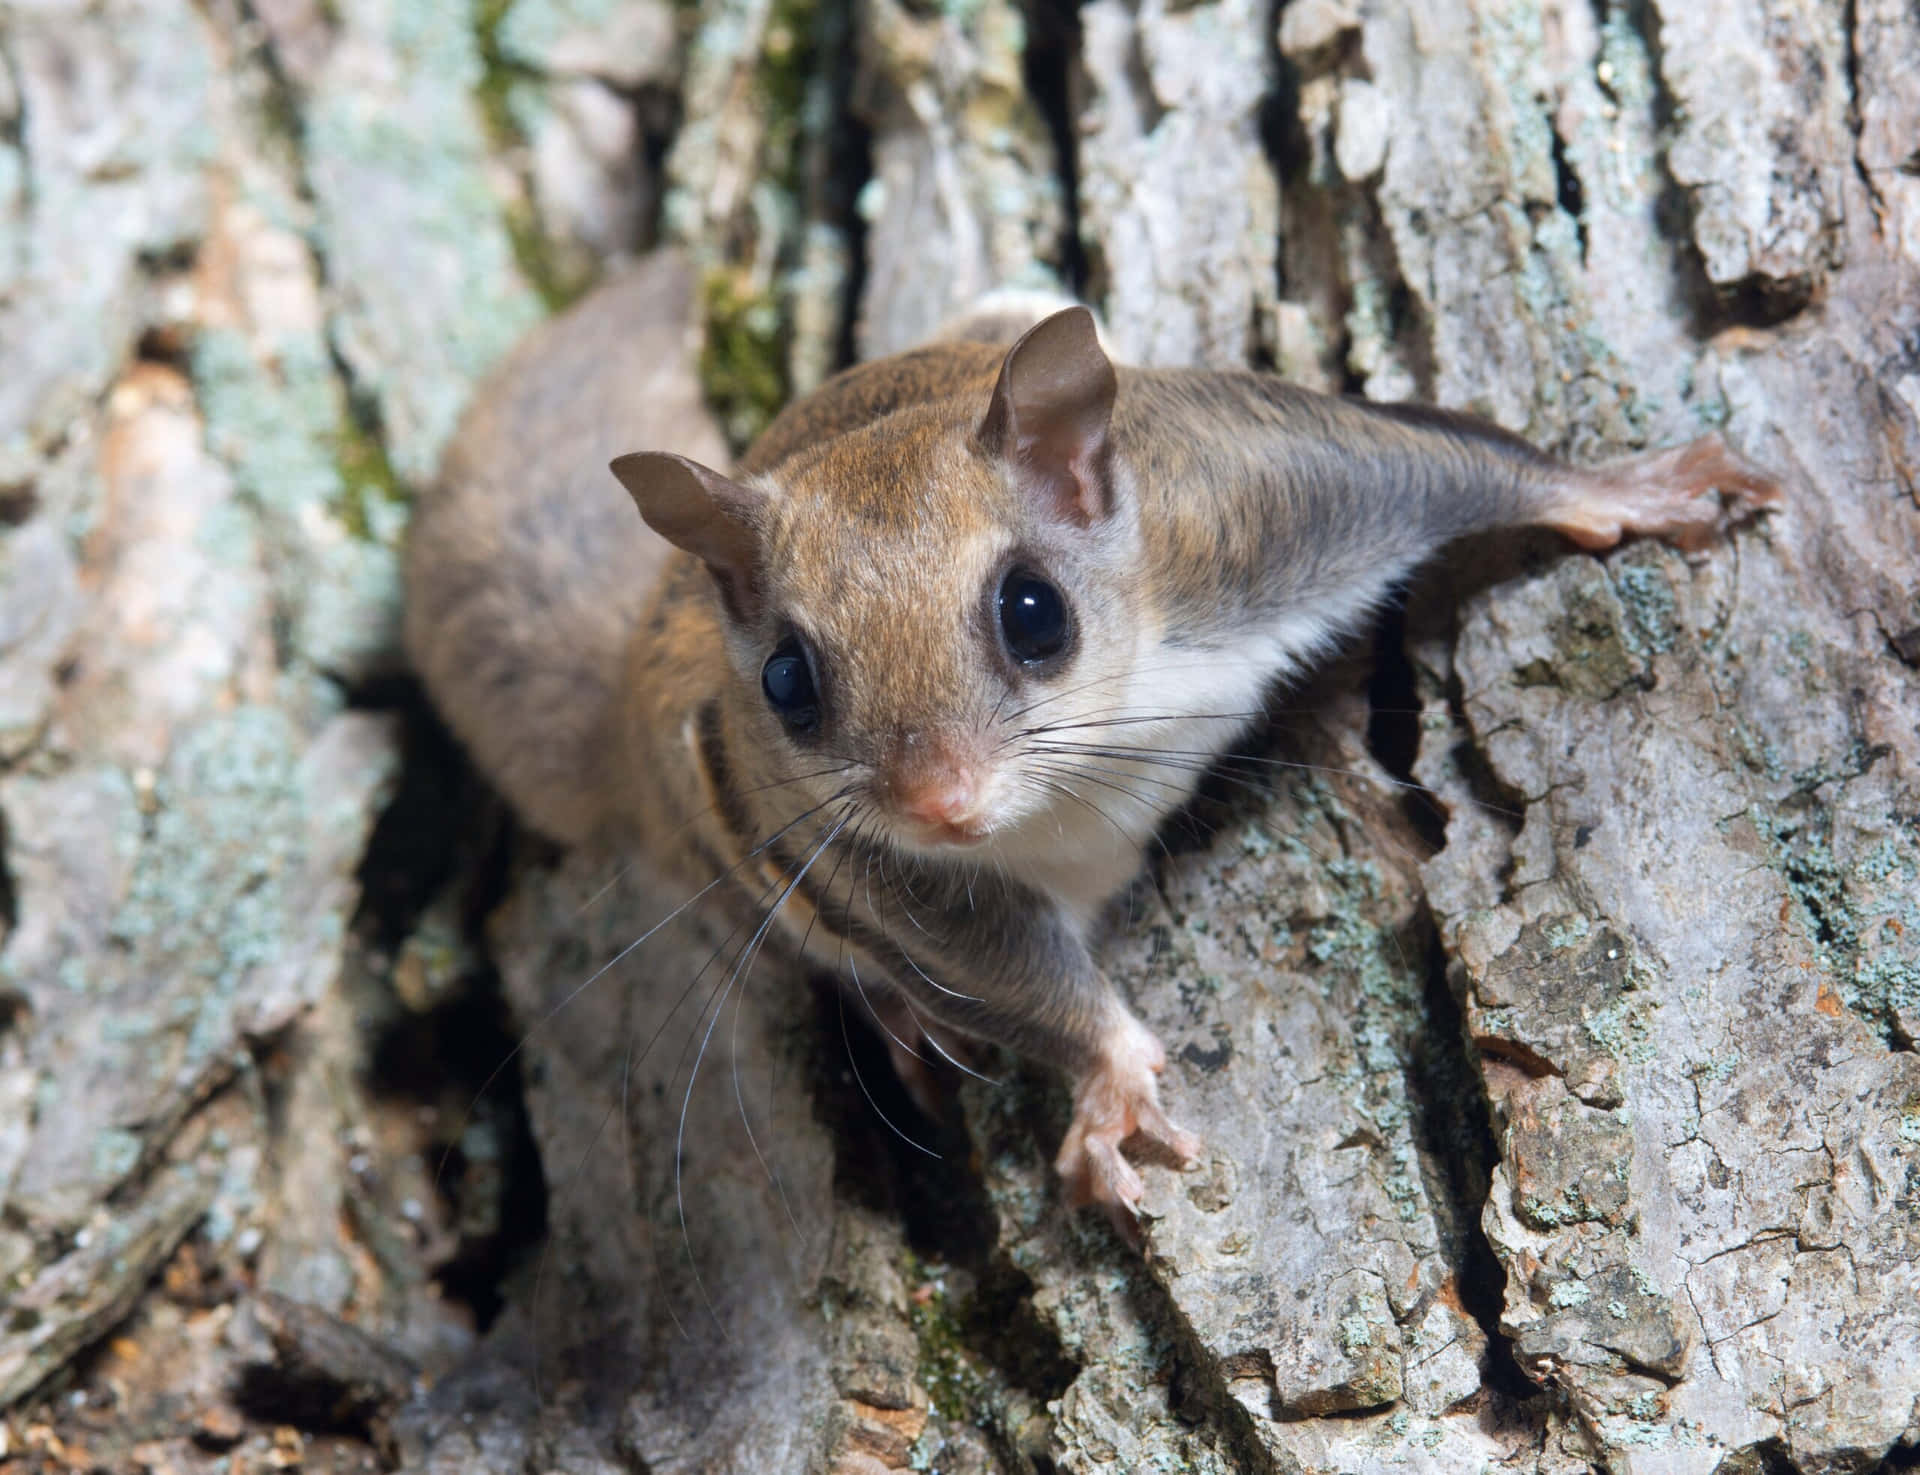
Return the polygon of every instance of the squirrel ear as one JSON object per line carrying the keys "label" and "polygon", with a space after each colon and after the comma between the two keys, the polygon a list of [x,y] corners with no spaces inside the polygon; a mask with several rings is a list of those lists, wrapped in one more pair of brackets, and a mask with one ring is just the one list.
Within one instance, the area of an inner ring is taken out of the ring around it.
{"label": "squirrel ear", "polygon": [[758,563],[762,521],[769,498],[765,492],[748,487],[694,461],[674,454],[646,452],[619,456],[609,467],[632,497],[646,523],[663,538],[702,559],[715,579],[730,613],[738,620],[746,620],[757,606]]}
{"label": "squirrel ear", "polygon": [[1114,510],[1110,474],[1109,427],[1117,383],[1113,367],[1099,344],[1093,317],[1086,308],[1078,306],[1053,314],[1027,331],[1008,351],[977,439],[983,449],[1008,463],[1018,479],[1044,499],[1055,514],[1086,526]]}

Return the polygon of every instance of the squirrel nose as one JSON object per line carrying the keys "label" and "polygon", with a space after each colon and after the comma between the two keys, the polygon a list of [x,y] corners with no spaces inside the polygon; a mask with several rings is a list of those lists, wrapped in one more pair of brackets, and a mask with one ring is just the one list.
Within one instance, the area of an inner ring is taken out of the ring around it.
{"label": "squirrel nose", "polygon": [[956,778],[948,782],[913,788],[900,793],[898,801],[902,812],[913,818],[932,824],[957,826],[972,815],[976,798],[975,788],[968,779]]}
{"label": "squirrel nose", "polygon": [[914,754],[914,760],[897,768],[889,785],[894,804],[905,817],[936,827],[963,829],[978,816],[983,787],[974,770],[948,753]]}

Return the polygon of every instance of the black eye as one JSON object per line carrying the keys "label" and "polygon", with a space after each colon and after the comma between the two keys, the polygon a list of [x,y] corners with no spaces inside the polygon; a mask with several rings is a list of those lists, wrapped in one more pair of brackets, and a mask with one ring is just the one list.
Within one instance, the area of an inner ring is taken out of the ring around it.
{"label": "black eye", "polygon": [[1069,629],[1064,601],[1058,590],[1043,578],[1018,568],[1007,575],[998,594],[998,616],[1009,651],[1023,664],[1037,663],[1058,654],[1068,641]]}
{"label": "black eye", "polygon": [[797,639],[790,636],[778,645],[763,666],[762,677],[763,690],[770,704],[789,728],[799,732],[810,731],[818,725],[820,715],[818,699],[811,669]]}

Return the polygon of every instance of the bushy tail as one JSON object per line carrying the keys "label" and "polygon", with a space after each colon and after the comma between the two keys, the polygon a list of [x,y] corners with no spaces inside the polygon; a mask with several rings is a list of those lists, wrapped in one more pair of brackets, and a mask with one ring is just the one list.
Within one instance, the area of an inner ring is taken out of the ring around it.
{"label": "bushy tail", "polygon": [[417,501],[407,561],[406,640],[409,654],[436,707],[490,781],[532,827],[566,844],[586,841],[612,814],[613,742],[629,641],[669,551],[647,528],[607,467],[612,456],[639,449],[670,450],[725,465],[726,447],[700,399],[690,326],[695,278],[683,260],[658,253],[533,331],[481,387],[446,455],[439,478]]}

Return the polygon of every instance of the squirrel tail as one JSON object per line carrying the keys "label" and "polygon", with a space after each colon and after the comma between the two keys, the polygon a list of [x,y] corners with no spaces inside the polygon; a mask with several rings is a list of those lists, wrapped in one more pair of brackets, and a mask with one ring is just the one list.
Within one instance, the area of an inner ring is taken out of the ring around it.
{"label": "squirrel tail", "polygon": [[614,744],[626,649],[666,561],[668,546],[648,529],[607,467],[611,457],[641,447],[677,451],[725,467],[726,447],[703,404],[695,374],[694,275],[683,260],[660,252],[535,329],[480,388],[448,450],[438,477],[417,501],[408,549],[405,633],[409,655],[439,712],[488,778],[530,826],[565,844],[588,840],[616,811]]}

